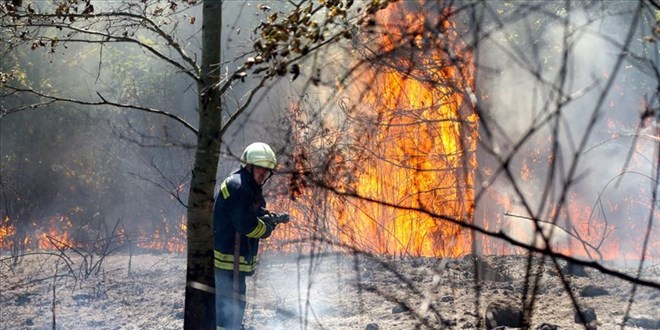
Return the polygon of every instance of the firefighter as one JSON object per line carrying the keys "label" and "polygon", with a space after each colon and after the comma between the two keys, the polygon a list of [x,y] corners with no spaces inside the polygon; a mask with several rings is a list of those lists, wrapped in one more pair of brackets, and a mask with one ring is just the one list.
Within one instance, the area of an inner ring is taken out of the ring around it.
{"label": "firefighter", "polygon": [[242,329],[242,321],[246,304],[246,277],[254,273],[257,261],[257,254],[260,239],[269,237],[277,224],[288,222],[289,216],[285,213],[271,213],[266,208],[266,203],[262,193],[262,187],[272,174],[277,164],[275,153],[266,143],[256,142],[246,147],[241,157],[241,167],[222,182],[215,201],[213,215],[216,305],[216,329]]}

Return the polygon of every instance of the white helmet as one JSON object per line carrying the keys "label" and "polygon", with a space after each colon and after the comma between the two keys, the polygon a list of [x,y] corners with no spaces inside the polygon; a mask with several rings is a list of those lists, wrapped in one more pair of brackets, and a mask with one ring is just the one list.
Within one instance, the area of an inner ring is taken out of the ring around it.
{"label": "white helmet", "polygon": [[255,142],[246,147],[241,157],[241,166],[244,167],[249,164],[266,168],[273,170],[276,166],[277,162],[275,154],[269,145],[261,142]]}

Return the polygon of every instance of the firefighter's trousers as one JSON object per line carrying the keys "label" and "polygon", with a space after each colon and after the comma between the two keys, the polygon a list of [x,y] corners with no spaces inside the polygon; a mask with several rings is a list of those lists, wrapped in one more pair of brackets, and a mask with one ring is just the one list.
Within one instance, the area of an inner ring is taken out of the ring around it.
{"label": "firefighter's trousers", "polygon": [[216,311],[216,330],[225,329],[235,330],[242,329],[242,322],[246,306],[246,275],[240,271],[238,281],[238,292],[234,293],[234,276],[233,271],[224,270],[215,268]]}

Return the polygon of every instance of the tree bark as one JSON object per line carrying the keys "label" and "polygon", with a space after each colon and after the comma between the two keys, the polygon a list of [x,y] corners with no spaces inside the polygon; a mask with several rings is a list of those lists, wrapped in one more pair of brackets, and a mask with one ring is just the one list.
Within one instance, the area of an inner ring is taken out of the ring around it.
{"label": "tree bark", "polygon": [[222,0],[206,0],[203,5],[202,52],[201,78],[198,84],[199,102],[199,126],[197,147],[194,162],[188,201],[187,252],[187,265],[184,322],[184,329],[215,329],[215,297],[211,290],[203,290],[214,287],[212,213],[221,139],[220,133],[221,125],[221,110],[220,95],[212,88],[220,79],[222,4]]}

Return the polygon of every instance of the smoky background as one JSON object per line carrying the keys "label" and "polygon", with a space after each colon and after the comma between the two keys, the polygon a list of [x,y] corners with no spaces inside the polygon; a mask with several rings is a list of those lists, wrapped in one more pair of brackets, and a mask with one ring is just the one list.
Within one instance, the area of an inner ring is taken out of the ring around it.
{"label": "smoky background", "polygon": [[[653,17],[643,16],[633,26],[634,11],[627,6],[613,3],[583,3],[568,10],[552,6],[533,9],[523,19],[508,23],[503,29],[496,31],[481,43],[476,64],[481,70],[476,90],[486,90],[482,122],[489,126],[490,134],[481,134],[483,148],[480,155],[477,187],[482,186],[485,199],[476,203],[475,220],[531,243],[534,224],[529,218],[552,222],[568,230],[555,230],[551,241],[557,246],[570,246],[576,255],[586,258],[599,258],[598,253],[584,251],[579,241],[569,235],[575,227],[588,234],[587,240],[595,245],[602,242],[614,244],[605,248],[607,259],[623,259],[640,257],[642,249],[639,239],[646,232],[648,222],[657,220],[657,208],[653,209],[653,191],[658,188],[653,174],[657,167],[657,121],[644,116],[645,109],[656,97],[657,80],[651,72],[657,64],[657,45],[643,42],[643,36],[650,35]],[[515,176],[511,179],[489,176],[502,162],[493,158],[492,153],[510,157],[507,165]],[[575,177],[568,192],[564,188],[569,170],[575,164]],[[635,36],[625,52],[621,49],[631,28]],[[564,209],[557,217],[557,206],[562,196],[566,195]],[[656,243],[647,252],[652,259],[657,258],[658,248]],[[523,45],[511,40],[512,36],[528,41]],[[521,194],[513,193],[514,181]],[[630,54],[651,55],[643,59]],[[619,68],[616,62],[625,57]]]}
{"label": "smoky background", "polygon": [[[183,221],[196,140],[195,133],[170,118],[125,107],[80,104],[75,102],[54,103],[38,109],[14,112],[39,98],[23,99],[3,93],[2,106],[6,111],[0,121],[2,199],[0,208],[4,225],[14,225],[20,237],[30,236],[32,244],[51,226],[73,227],[75,235],[85,235],[83,227],[88,227],[89,231],[102,230],[107,236],[118,221],[127,233],[140,233],[145,236],[166,228],[173,231],[167,239],[177,239],[181,244],[185,233],[178,228]],[[65,99],[99,102],[108,101],[167,112],[192,126],[197,126],[197,87],[194,81],[179,69],[130,43],[112,42],[97,44],[90,42],[67,42],[65,47],[52,48],[45,44],[28,44],[20,57],[4,56],[2,62],[2,72],[9,72],[18,65],[28,68],[22,80],[34,87],[51,88]],[[235,124],[223,137],[222,158],[217,176],[225,176],[238,166],[237,158],[244,147],[251,142],[259,140],[273,144],[272,131],[276,128],[282,107],[276,86],[257,96],[259,101],[236,120]],[[241,2],[229,1],[224,4],[225,17],[222,60],[217,69],[225,75],[239,67],[252,46],[255,32],[250,30],[263,18],[264,12],[256,8],[256,2]],[[160,22],[164,29],[185,42],[185,48],[192,58],[201,58],[201,3],[193,6],[180,6]],[[253,88],[257,81],[248,77],[225,94],[222,110],[225,120],[245,101],[246,93]],[[137,29],[125,31],[127,35],[149,41],[154,36]],[[121,4],[109,2],[98,4],[97,12]],[[53,219],[70,218],[71,224],[58,224]],[[171,59],[180,60],[175,52],[170,52]],[[78,237],[82,242],[93,238]],[[62,232],[72,228],[57,228]],[[36,6],[49,6],[46,2]]]}

